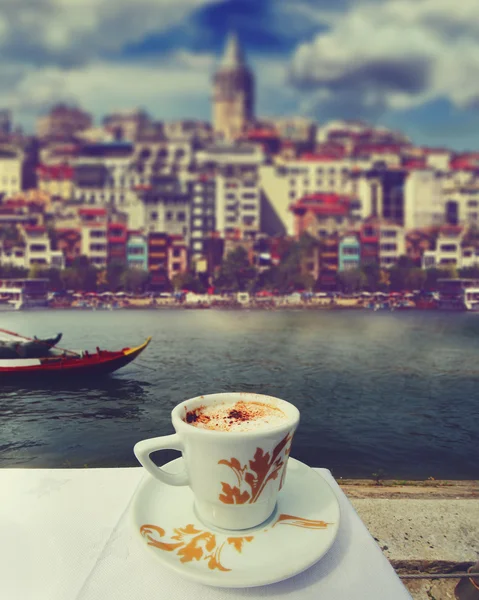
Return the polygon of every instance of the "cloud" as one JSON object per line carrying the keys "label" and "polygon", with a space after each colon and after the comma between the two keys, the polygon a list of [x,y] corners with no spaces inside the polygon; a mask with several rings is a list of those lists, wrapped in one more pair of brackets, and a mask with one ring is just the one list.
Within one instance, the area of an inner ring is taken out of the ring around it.
{"label": "cloud", "polygon": [[3,0],[0,21],[0,51],[3,59],[18,63],[39,66],[53,65],[65,68],[77,67],[99,57],[119,52],[125,44],[142,40],[148,33],[163,31],[179,23],[195,10],[215,0],[123,0],[44,0],[43,0]]}
{"label": "cloud", "polygon": [[[184,50],[171,55],[163,61],[147,61],[123,64],[115,62],[102,61],[66,70],[56,66],[46,67],[42,69],[27,68],[23,70],[20,82],[4,95],[3,102],[14,109],[16,115],[31,127],[33,123],[32,118],[58,101],[63,101],[77,104],[97,115],[103,115],[116,110],[130,108],[142,105],[151,111],[153,117],[162,119],[186,117],[193,112],[200,118],[209,118],[209,97],[213,59],[211,55],[191,54]],[[3,71],[0,66],[0,80]]]}
{"label": "cloud", "polygon": [[[376,117],[387,111],[410,108],[438,98],[446,98],[455,106],[465,108],[473,106],[479,96],[479,16],[477,12],[477,0],[463,0],[455,3],[448,0],[394,0],[379,2],[371,0],[350,5],[344,13],[322,9],[316,11],[329,28],[297,48],[289,64],[289,82],[303,96],[303,105],[310,111],[329,117]],[[314,11],[313,5],[303,0],[300,4],[303,10]]]}

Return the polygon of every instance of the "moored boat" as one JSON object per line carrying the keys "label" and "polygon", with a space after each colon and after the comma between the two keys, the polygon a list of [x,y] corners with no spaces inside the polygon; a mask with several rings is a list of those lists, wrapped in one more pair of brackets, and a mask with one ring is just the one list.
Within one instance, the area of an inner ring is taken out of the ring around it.
{"label": "moored boat", "polygon": [[71,351],[64,351],[60,354],[44,357],[36,358],[0,359],[0,382],[17,378],[25,380],[43,377],[61,378],[66,377],[107,375],[125,366],[137,358],[150,343],[151,336],[142,344],[135,347],[126,347],[118,351],[110,351],[97,349],[93,354],[86,351],[79,353],[75,353]]}
{"label": "moored boat", "polygon": [[[62,333],[58,333],[55,337],[42,339],[35,337],[31,339],[25,338],[6,341],[0,339],[0,359],[27,358],[36,358],[45,357],[49,355],[51,349],[58,344],[62,337]],[[5,332],[5,330],[0,330],[0,332]]]}

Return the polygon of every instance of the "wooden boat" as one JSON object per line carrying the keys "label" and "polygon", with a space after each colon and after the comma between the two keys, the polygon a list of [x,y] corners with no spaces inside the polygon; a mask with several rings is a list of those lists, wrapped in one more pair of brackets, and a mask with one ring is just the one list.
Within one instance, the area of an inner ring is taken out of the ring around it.
{"label": "wooden boat", "polygon": [[80,354],[69,351],[64,351],[60,354],[41,358],[32,358],[4,359],[0,360],[0,383],[15,378],[27,379],[41,377],[48,377],[57,378],[61,377],[92,376],[105,375],[113,372],[125,366],[137,358],[150,343],[151,336],[144,343],[136,347],[127,347],[117,351],[108,351],[97,348],[95,353],[84,352]]}
{"label": "wooden boat", "polygon": [[[39,338],[35,337],[31,339],[23,340],[6,341],[0,340],[0,359],[25,358],[34,358],[47,357],[51,349],[58,344],[62,337],[62,333],[58,333],[57,336],[50,338]],[[7,330],[0,330],[4,332]]]}

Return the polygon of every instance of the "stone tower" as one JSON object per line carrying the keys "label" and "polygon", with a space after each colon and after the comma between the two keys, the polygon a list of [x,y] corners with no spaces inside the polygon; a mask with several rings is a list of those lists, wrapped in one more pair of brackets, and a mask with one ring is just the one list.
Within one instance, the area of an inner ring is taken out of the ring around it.
{"label": "stone tower", "polygon": [[213,104],[213,128],[216,135],[226,141],[233,141],[241,135],[254,118],[254,76],[247,66],[236,34],[229,34],[224,55],[219,68],[214,77]]}

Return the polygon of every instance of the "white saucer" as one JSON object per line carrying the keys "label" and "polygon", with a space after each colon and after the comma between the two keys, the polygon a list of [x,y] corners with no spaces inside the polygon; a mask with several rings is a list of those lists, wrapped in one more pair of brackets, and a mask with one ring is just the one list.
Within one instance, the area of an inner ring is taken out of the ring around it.
{"label": "white saucer", "polygon": [[[144,479],[136,493],[132,507],[133,524],[145,543],[163,563],[183,576],[204,584],[220,587],[252,587],[274,583],[291,577],[307,569],[323,557],[332,545],[338,532],[340,516],[339,503],[332,489],[323,477],[301,462],[290,458],[284,485],[279,496],[276,510],[267,522],[255,528],[235,532],[218,529],[204,525],[196,515],[192,493],[189,487],[176,487],[165,484],[149,476]],[[162,467],[171,472],[181,472],[183,459],[179,458]]]}

